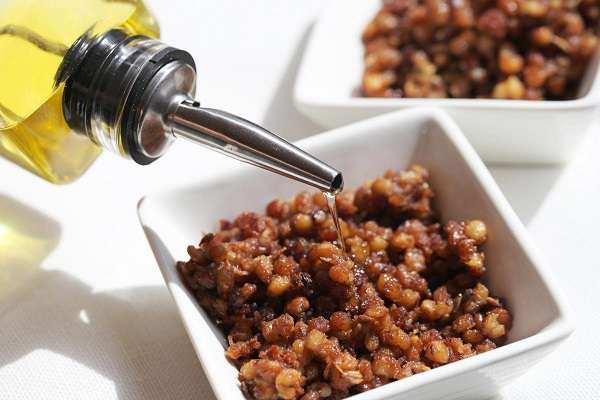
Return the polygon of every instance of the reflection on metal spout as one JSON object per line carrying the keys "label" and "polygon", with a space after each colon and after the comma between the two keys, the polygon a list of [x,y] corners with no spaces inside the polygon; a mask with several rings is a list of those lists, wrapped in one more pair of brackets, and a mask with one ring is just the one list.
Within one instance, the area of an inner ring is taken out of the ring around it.
{"label": "reflection on metal spout", "polygon": [[179,105],[173,114],[169,115],[169,123],[174,135],[199,143],[237,159],[310,185],[327,192],[335,194],[343,189],[343,178],[340,172],[319,160],[278,136],[251,122],[220,110],[203,108],[196,102],[186,100]]}

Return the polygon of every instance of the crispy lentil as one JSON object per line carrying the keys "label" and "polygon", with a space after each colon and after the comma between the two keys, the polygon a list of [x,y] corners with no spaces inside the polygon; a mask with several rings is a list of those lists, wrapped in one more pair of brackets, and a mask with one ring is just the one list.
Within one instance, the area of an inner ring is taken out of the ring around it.
{"label": "crispy lentil", "polygon": [[[493,297],[481,279],[485,271],[483,246],[488,236],[488,229],[482,220],[440,222],[430,204],[434,194],[429,184],[429,171],[414,164],[403,172],[389,171],[352,192],[343,192],[336,200],[343,224],[345,241],[350,253],[345,254],[331,242],[336,241],[326,203],[319,194],[302,193],[289,201],[275,200],[268,204],[265,215],[242,213],[234,221],[221,221],[221,230],[204,236],[198,245],[188,247],[189,261],[178,263],[177,268],[188,288],[226,334],[229,345],[224,355],[238,367],[242,391],[251,399],[338,399],[489,350],[504,343],[512,324],[511,314],[500,299]],[[428,1],[428,6],[440,23],[457,15]],[[458,16],[468,24],[469,13]],[[381,24],[391,24],[390,20],[381,20]]]}
{"label": "crispy lentil", "polygon": [[[600,30],[600,0],[569,1],[565,0],[383,0],[381,8],[364,29],[362,37],[365,50],[362,95],[367,97],[474,98],[523,99],[538,100],[561,100],[575,98],[586,66],[598,45]],[[377,181],[373,189],[376,193],[386,188],[384,184]]]}

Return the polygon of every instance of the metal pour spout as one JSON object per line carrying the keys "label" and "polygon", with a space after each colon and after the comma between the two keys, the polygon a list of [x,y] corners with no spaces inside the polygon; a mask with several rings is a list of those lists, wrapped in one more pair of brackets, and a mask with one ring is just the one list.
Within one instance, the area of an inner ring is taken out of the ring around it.
{"label": "metal pour spout", "polygon": [[174,136],[181,137],[206,146],[237,159],[310,185],[323,191],[335,194],[341,191],[343,187],[343,180],[342,173],[295,146],[284,139],[253,123],[237,116],[220,110],[200,107],[199,103],[189,100],[184,100],[168,115],[167,122]]}

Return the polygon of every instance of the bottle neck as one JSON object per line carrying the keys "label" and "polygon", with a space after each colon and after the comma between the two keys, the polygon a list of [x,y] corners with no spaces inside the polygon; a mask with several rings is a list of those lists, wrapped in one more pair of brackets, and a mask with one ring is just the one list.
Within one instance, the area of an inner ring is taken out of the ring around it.
{"label": "bottle neck", "polygon": [[100,146],[142,164],[148,164],[163,155],[174,138],[166,125],[165,116],[184,99],[192,98],[195,91],[195,65],[191,56],[186,52],[168,46],[160,41],[143,36],[131,36],[121,30],[114,29],[94,38],[84,35],[69,50],[57,74],[57,83],[65,83],[63,99],[63,112],[66,121],[73,130],[88,137]]}

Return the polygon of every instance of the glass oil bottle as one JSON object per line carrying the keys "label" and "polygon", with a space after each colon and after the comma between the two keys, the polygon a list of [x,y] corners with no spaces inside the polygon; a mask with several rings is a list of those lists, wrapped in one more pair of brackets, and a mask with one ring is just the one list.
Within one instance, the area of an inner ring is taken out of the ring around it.
{"label": "glass oil bottle", "polygon": [[5,0],[0,3],[0,154],[52,183],[66,183],[80,176],[96,158],[101,149],[84,136],[74,133],[65,121],[62,110],[64,82],[56,83],[56,75],[69,48],[84,34],[98,35],[110,29],[119,28],[133,35],[142,34],[151,37],[159,37],[159,29],[155,20],[141,1],[131,0],[53,0],[49,1],[29,0]]}
{"label": "glass oil bottle", "polygon": [[49,181],[56,183],[68,182],[82,174],[103,147],[143,165],[151,163],[162,156],[176,138],[183,138],[259,167],[308,184],[333,195],[342,189],[343,179],[341,173],[280,137],[253,123],[224,111],[203,107],[195,100],[196,66],[191,54],[158,41],[159,30],[156,22],[140,0],[6,0],[0,3],[0,153]]}

